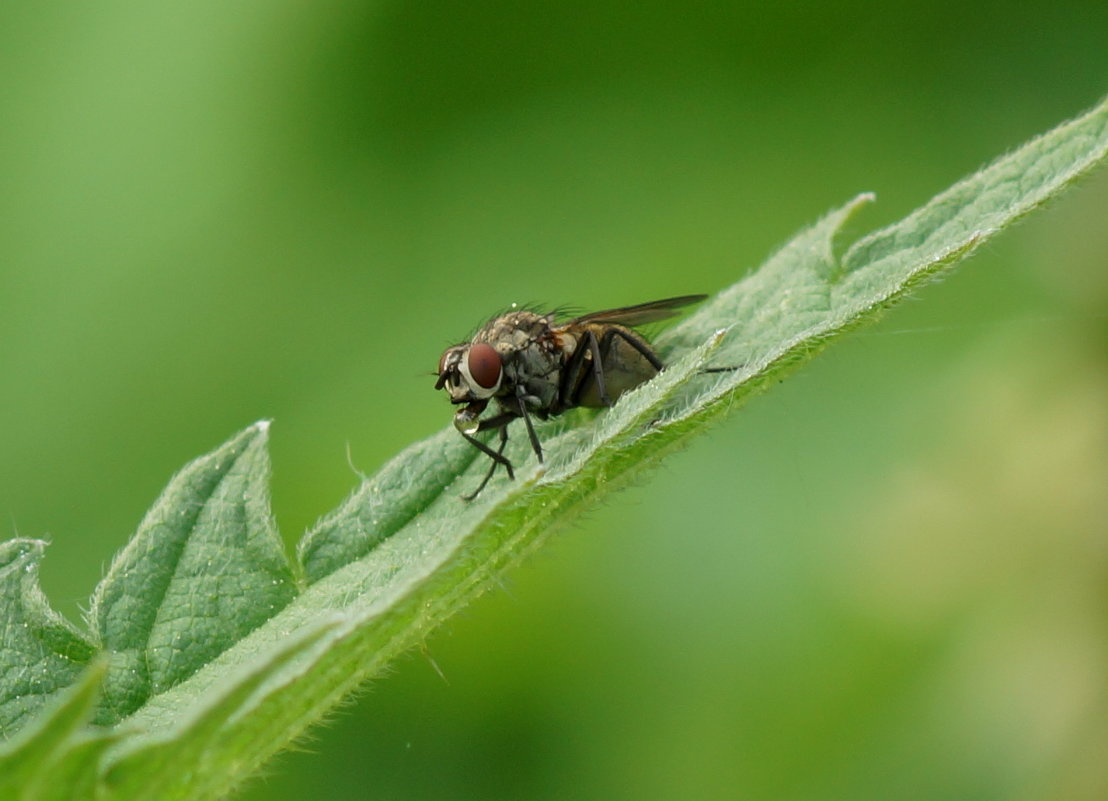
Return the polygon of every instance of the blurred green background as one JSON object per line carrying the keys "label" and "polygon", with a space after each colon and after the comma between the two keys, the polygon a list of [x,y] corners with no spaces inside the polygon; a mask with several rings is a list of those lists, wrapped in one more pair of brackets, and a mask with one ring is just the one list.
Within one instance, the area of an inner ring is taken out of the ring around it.
{"label": "blurred green background", "polygon": [[[879,194],[856,232],[894,220],[984,162],[1091,105],[1108,89],[1108,3],[1059,1],[1034,7],[1000,3],[303,3],[6,3],[0,13],[0,503],[5,534],[51,538],[42,579],[54,604],[74,620],[105,567],[174,470],[258,418],[273,417],[274,511],[288,543],[349,492],[362,472],[449,423],[451,411],[429,376],[443,347],[513,300],[598,308],[721,288],[754,267],[797,229],[862,190]],[[870,328],[850,337],[566,532],[503,587],[471,607],[253,785],[245,799],[1104,799],[1108,790],[1108,176],[1102,173]]]}

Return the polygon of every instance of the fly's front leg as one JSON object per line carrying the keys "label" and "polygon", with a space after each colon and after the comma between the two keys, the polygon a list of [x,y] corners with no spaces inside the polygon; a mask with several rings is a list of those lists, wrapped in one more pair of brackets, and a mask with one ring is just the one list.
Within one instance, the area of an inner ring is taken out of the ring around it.
{"label": "fly's front leg", "polygon": [[507,424],[506,422],[499,427],[499,437],[500,443],[498,449],[494,452],[482,443],[468,435],[462,434],[465,438],[491,457],[492,461],[486,474],[474,492],[468,495],[463,495],[462,499],[466,501],[472,501],[484,488],[492,477],[498,465],[503,464],[508,472],[509,479],[514,480],[514,474],[510,460],[502,455],[508,440]]}
{"label": "fly's front leg", "polygon": [[469,443],[490,457],[495,465],[503,465],[507,471],[510,479],[514,479],[514,474],[512,465],[509,459],[502,454],[507,435],[506,429],[501,428],[501,444],[498,450],[495,451],[476,438],[464,433],[462,435]]}
{"label": "fly's front leg", "polygon": [[459,431],[469,443],[488,456],[492,461],[489,471],[475,492],[462,498],[466,500],[471,500],[477,496],[491,478],[497,466],[502,465],[506,469],[509,479],[514,480],[514,471],[511,461],[502,454],[508,440],[507,425],[518,416],[512,412],[504,412],[493,417],[481,420],[477,427],[476,431],[499,430],[500,443],[498,449],[494,450],[479,440],[463,431]]}

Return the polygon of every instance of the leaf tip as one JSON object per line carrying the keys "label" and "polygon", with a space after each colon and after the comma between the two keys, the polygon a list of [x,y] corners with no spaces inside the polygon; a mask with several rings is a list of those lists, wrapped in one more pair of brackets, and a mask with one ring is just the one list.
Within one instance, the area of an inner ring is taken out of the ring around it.
{"label": "leaf tip", "polygon": [[875,192],[863,192],[858,194],[847,203],[843,210],[844,214],[844,221],[854,216],[858,211],[867,206],[876,202],[877,196]]}
{"label": "leaf tip", "polygon": [[0,543],[0,568],[18,562],[24,562],[28,560],[36,562],[42,557],[49,542],[41,539],[25,538],[16,538]]}

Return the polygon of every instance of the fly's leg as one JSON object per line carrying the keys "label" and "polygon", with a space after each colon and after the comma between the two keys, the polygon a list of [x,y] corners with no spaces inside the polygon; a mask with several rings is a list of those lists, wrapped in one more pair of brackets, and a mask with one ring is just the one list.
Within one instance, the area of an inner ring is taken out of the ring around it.
{"label": "fly's leg", "polygon": [[[590,369],[595,380],[599,397],[604,406],[611,407],[613,403],[607,393],[604,381],[601,352],[602,347],[606,346],[615,330],[608,331],[599,342],[591,330],[585,330],[584,340],[576,349],[566,366],[561,394],[563,398],[563,404],[567,406],[577,405],[581,392],[585,385]],[[587,353],[591,355],[590,367],[584,368],[584,358]]]}
{"label": "fly's leg", "polygon": [[[609,407],[614,405],[607,393],[604,381],[601,354],[601,344],[591,330],[586,332],[589,349],[592,355],[592,370],[601,403]],[[617,329],[611,329],[603,337],[605,346]]]}
{"label": "fly's leg", "polygon": [[[623,339],[644,357],[657,371],[661,372],[664,366],[653,350],[618,329],[613,329],[606,335],[599,347],[604,347],[611,337],[618,336]],[[730,372],[737,370],[739,366],[729,366],[727,367],[710,367],[699,370],[703,374]]]}
{"label": "fly's leg", "polygon": [[519,416],[523,417],[532,449],[536,455],[539,462],[543,463],[543,452],[535,431],[525,402],[522,396],[524,391],[524,387],[520,386],[517,389],[517,400],[519,411]]}
{"label": "fly's leg", "polygon": [[587,349],[579,345],[574,351],[563,369],[561,382],[558,395],[559,407],[558,411],[577,405],[577,400],[584,377],[582,370]]}
{"label": "fly's leg", "polygon": [[498,465],[504,466],[508,474],[509,479],[514,480],[514,474],[512,462],[502,454],[508,438],[507,425],[518,416],[512,412],[505,412],[480,421],[476,431],[499,430],[500,443],[498,449],[494,450],[476,438],[464,432],[460,432],[469,443],[488,456],[492,461],[489,471],[475,492],[468,496],[462,496],[466,500],[472,500],[484,487],[490,479]]}
{"label": "fly's leg", "polygon": [[[595,381],[598,395],[604,405],[610,407],[614,404],[607,392],[604,380],[604,372],[601,354],[609,348],[613,338],[619,337],[629,344],[659,372],[663,369],[664,365],[652,349],[641,340],[617,328],[611,328],[604,333],[599,341],[591,331],[587,332],[588,349],[592,356],[590,368]],[[574,384],[567,384],[567,388],[573,387],[572,393],[573,406],[577,403],[578,397],[585,386],[584,376],[577,378],[583,358],[585,348],[579,348],[570,363],[576,368],[572,378]],[[582,358],[577,359],[579,353]]]}
{"label": "fly's leg", "polygon": [[494,451],[479,440],[463,432],[464,438],[492,459],[492,463],[482,481],[473,493],[467,496],[462,496],[463,500],[471,501],[482,491],[494,474],[498,465],[503,465],[507,471],[509,479],[514,480],[514,473],[511,461],[502,454],[508,440],[507,425],[516,418],[522,416],[526,426],[530,442],[539,462],[543,462],[543,453],[532,423],[526,404],[522,397],[517,396],[518,411],[511,410],[481,421],[477,431],[499,429],[499,447]]}
{"label": "fly's leg", "polygon": [[506,429],[501,428],[501,445],[499,449],[495,451],[477,439],[467,434],[463,433],[462,435],[468,442],[491,458],[494,465],[503,465],[507,471],[510,479],[514,479],[514,473],[510,460],[502,455],[502,451],[504,446],[504,442],[507,438]]}
{"label": "fly's leg", "polygon": [[608,331],[599,346],[606,346],[611,338],[618,336],[629,344],[638,352],[659,372],[664,368],[664,365],[652,349],[647,346],[640,340],[631,336],[617,328],[613,328]]}
{"label": "fly's leg", "polygon": [[[474,492],[468,495],[463,495],[462,500],[471,501],[477,497],[492,477],[498,465],[504,465],[510,479],[514,480],[514,474],[510,460],[503,456],[503,452],[508,440],[507,421],[499,426],[499,447],[495,452],[479,441],[468,435],[462,434],[468,441],[490,456],[492,461],[486,474]],[[493,423],[494,417],[488,421]]]}

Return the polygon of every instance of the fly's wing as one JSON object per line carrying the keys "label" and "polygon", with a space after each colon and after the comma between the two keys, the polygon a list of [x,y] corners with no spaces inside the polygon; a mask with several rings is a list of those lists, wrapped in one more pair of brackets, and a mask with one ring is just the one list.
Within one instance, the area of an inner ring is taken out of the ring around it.
{"label": "fly's wing", "polygon": [[612,323],[632,327],[666,319],[677,314],[676,309],[704,300],[708,295],[698,294],[670,298],[637,305],[593,312],[573,319],[562,325],[589,323]]}

